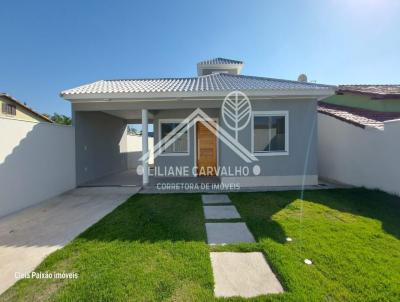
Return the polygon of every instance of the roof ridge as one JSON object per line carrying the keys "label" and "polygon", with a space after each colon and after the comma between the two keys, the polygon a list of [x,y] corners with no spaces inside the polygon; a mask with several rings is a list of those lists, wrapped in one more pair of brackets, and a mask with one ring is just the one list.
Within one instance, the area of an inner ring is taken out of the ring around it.
{"label": "roof ridge", "polygon": [[142,81],[159,80],[180,80],[195,79],[199,77],[168,77],[152,78],[148,77],[150,78],[140,78],[122,79],[110,79],[100,80],[103,81],[107,82],[114,81]]}
{"label": "roof ridge", "polygon": [[219,73],[220,74],[226,76],[226,75],[229,76],[240,77],[258,79],[263,80],[280,81],[290,83],[296,83],[304,85],[315,86],[313,85],[328,87],[336,88],[336,86],[334,85],[323,84],[308,82],[303,82],[294,80],[290,80],[278,78],[265,77],[261,76],[245,75],[239,74]]}
{"label": "roof ridge", "polygon": [[103,81],[107,82],[114,81],[141,81],[160,80],[186,80],[193,79],[211,77],[220,74],[224,73],[222,72],[220,73],[216,73],[198,76],[190,77],[170,77],[150,78],[142,78],[122,79],[109,79],[94,81],[96,82]]}

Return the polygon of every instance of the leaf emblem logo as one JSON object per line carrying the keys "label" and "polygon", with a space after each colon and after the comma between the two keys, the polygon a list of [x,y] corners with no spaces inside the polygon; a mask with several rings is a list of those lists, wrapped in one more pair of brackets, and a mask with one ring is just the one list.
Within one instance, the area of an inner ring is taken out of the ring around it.
{"label": "leaf emblem logo", "polygon": [[250,121],[252,108],[251,107],[251,103],[249,99],[243,92],[239,91],[233,91],[226,96],[223,102],[222,107],[222,116],[223,120],[227,127],[235,132],[235,139],[238,140],[238,132],[246,127]]}

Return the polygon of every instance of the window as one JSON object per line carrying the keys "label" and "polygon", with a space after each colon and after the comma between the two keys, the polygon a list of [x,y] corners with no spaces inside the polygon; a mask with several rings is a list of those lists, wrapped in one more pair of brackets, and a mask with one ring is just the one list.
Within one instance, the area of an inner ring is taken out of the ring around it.
{"label": "window", "polygon": [[2,113],[9,115],[11,115],[15,116],[16,114],[16,106],[11,104],[3,103],[2,106]]}
{"label": "window", "polygon": [[288,150],[288,112],[255,112],[253,116],[253,153],[257,153],[258,155],[287,154]]}
{"label": "window", "polygon": [[[187,126],[183,128],[170,139],[174,139],[176,136],[176,140],[173,143],[163,150],[163,154],[169,154],[184,155],[188,154],[189,146],[188,131]],[[160,133],[161,137],[159,138],[163,139],[174,129],[179,125],[179,122],[161,122],[160,120]]]}

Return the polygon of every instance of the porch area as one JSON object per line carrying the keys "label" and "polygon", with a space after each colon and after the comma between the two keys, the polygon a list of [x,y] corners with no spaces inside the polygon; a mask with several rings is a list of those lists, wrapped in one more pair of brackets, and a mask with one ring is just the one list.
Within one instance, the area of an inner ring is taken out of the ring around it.
{"label": "porch area", "polygon": [[167,193],[186,192],[190,191],[197,192],[206,192],[212,185],[221,183],[219,177],[158,177],[152,176],[154,169],[150,169],[149,183],[143,186],[143,177],[137,173],[136,169],[128,169],[128,170],[116,173],[115,173],[92,180],[80,185],[80,187],[140,187],[142,193]]}
{"label": "porch area", "polygon": [[[205,153],[196,148],[197,138],[194,127],[188,127],[180,139],[171,145],[159,156],[155,156],[155,149],[157,142],[178,126],[180,122],[192,114],[198,104],[189,104],[182,108],[176,109],[177,104],[163,104],[152,102],[149,109],[137,108],[141,104],[131,104],[127,103],[119,104],[103,102],[87,105],[73,103],[76,144],[76,153],[77,185],[82,187],[99,186],[137,186],[148,188],[167,183],[201,184],[206,183],[216,184],[221,182],[218,177],[184,177],[157,177],[153,177],[151,171],[153,164],[162,169],[166,167],[183,166],[192,171],[201,155]],[[132,148],[130,143],[131,137],[127,130],[131,124],[137,125],[140,132],[135,140],[139,148]],[[214,119],[218,119],[219,109],[215,108],[215,104],[209,104],[203,110]],[[216,138],[213,147],[213,164],[217,166],[217,141]],[[137,172],[138,167],[143,171],[139,176]],[[203,135],[200,139],[209,139],[209,136]],[[201,143],[202,149],[206,145]],[[140,159],[145,156],[145,160]]]}
{"label": "porch area", "polygon": [[352,188],[350,186],[320,179],[318,185],[296,186],[271,186],[239,187],[235,189],[231,187],[224,187],[219,177],[158,177],[152,176],[154,170],[150,169],[149,183],[143,186],[143,179],[142,175],[138,175],[136,169],[130,169],[122,172],[115,173],[84,183],[79,187],[136,187],[140,188],[140,193],[148,194],[159,193],[208,193],[212,192],[216,193],[221,192],[246,192],[293,191],[330,189],[341,188]]}

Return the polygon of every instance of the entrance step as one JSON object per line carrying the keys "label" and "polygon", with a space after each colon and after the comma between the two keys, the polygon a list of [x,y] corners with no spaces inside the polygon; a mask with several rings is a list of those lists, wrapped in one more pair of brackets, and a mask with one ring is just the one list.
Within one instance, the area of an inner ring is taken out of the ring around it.
{"label": "entrance step", "polygon": [[208,244],[214,245],[217,244],[243,243],[247,243],[256,242],[253,236],[247,227],[245,223],[241,222],[236,223],[206,223],[206,229]]}
{"label": "entrance step", "polygon": [[235,206],[231,205],[222,205],[218,206],[203,206],[204,214],[206,219],[236,219],[241,218]]}
{"label": "entrance step", "polygon": [[214,291],[215,297],[233,297],[237,296],[249,298],[267,294],[275,294],[284,292],[282,286],[272,271],[265,259],[262,253],[258,252],[243,253],[225,252],[212,252],[210,255],[215,284]]}
{"label": "entrance step", "polygon": [[207,205],[212,204],[230,204],[231,202],[231,201],[228,196],[229,195],[219,194],[203,194],[202,196],[202,200],[203,204]]}

